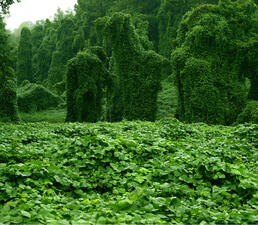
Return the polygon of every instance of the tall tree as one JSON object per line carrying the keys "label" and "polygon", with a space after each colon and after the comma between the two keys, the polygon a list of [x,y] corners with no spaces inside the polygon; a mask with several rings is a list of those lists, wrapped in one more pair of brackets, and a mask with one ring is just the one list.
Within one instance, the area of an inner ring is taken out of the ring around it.
{"label": "tall tree", "polygon": [[26,27],[24,27],[21,32],[20,40],[19,42],[18,53],[17,62],[16,71],[18,82],[19,85],[23,80],[28,80],[31,82],[33,82],[32,68],[32,51],[31,38],[31,34],[30,30]]}
{"label": "tall tree", "polygon": [[73,57],[74,56],[73,49],[73,42],[74,38],[73,34],[74,28],[74,23],[72,19],[69,15],[65,15],[67,16],[62,20],[57,32],[57,38],[56,51],[53,53],[50,68],[48,74],[48,83],[49,87],[51,87],[55,84],[62,81],[65,78],[66,68],[67,61]]}
{"label": "tall tree", "polygon": [[3,21],[3,20],[0,16],[0,82],[0,121],[16,121],[19,119],[18,114],[17,106],[16,85],[16,79],[15,74],[12,68],[12,62],[10,54],[10,51],[7,39],[9,39],[8,38]]}
{"label": "tall tree", "polygon": [[[52,57],[53,52],[56,50],[57,34],[56,30],[57,30],[60,21],[57,21],[56,19],[52,22],[48,19],[41,25],[43,25],[43,29],[42,40],[38,48],[34,48],[39,44],[35,39],[35,42],[32,41],[33,45],[34,50],[35,49],[33,57],[33,70],[36,83],[37,82],[43,83],[45,84],[47,83],[48,73],[51,63]],[[40,31],[36,33],[41,39],[41,31],[39,30]]]}
{"label": "tall tree", "polygon": [[37,71],[37,54],[39,50],[39,48],[42,42],[42,40],[44,36],[44,25],[39,23],[38,23],[32,28],[31,32],[31,36],[32,54],[32,70],[33,78],[35,81],[38,80]]}

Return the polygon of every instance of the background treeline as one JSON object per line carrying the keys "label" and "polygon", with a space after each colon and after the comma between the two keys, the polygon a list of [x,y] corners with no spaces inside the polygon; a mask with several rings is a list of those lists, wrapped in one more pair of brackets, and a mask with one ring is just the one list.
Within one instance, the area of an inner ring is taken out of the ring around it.
{"label": "background treeline", "polygon": [[[248,120],[257,121],[257,57],[258,29],[257,0],[242,0],[236,1],[224,0],[111,0],[78,0],[74,12],[63,12],[59,9],[52,20],[39,21],[35,24],[25,23],[9,36],[9,65],[16,75],[18,87],[18,104],[21,111],[41,110],[54,105],[61,107],[67,105],[67,121],[87,121],[94,122],[99,120],[116,121],[127,119],[153,120],[174,115],[183,121],[231,124],[237,120],[241,122]],[[1,24],[1,33],[7,42],[5,27]],[[6,114],[16,110],[7,108]],[[34,103],[32,107],[23,107]],[[2,94],[3,98],[4,102],[6,94]],[[7,85],[2,83],[3,88]]]}
{"label": "background treeline", "polygon": [[[34,25],[30,23],[23,23],[19,29],[12,36],[12,40],[16,41],[17,55],[17,66],[16,71],[20,84],[24,79],[34,82],[43,82],[50,87],[63,80],[65,72],[62,66],[66,65],[67,61],[77,54],[77,52],[85,48],[99,44],[95,24],[96,19],[109,15],[115,12],[123,12],[132,15],[132,19],[137,31],[141,38],[145,48],[151,48],[165,57],[170,58],[171,51],[176,47],[176,31],[183,15],[192,8],[201,4],[210,3],[217,3],[218,0],[191,0],[186,1],[172,0],[168,1],[154,0],[143,0],[139,1],[135,0],[112,0],[108,1],[100,0],[85,0],[83,1],[79,0],[75,8],[75,14],[68,12],[64,13],[60,9],[56,14],[53,21],[48,20],[40,21]],[[25,64],[27,68],[20,68]]]}

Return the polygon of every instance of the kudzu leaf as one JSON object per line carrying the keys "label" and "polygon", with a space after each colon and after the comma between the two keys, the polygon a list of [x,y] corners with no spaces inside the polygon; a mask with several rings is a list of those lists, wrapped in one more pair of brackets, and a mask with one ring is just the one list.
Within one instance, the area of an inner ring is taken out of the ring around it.
{"label": "kudzu leaf", "polygon": [[22,215],[28,218],[31,218],[31,216],[29,212],[22,210],[21,211],[21,215]]}

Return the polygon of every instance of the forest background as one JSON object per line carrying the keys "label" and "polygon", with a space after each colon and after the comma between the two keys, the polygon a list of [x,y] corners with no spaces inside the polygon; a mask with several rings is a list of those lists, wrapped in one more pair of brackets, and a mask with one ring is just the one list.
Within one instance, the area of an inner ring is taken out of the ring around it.
{"label": "forest background", "polygon": [[[7,102],[1,108],[2,120],[18,120],[17,106],[21,114],[33,113],[58,106],[62,117],[66,114],[66,121],[118,121],[125,119],[153,120],[174,116],[183,121],[190,122],[202,122],[228,125],[236,122],[257,121],[257,0],[238,1],[198,0],[151,0],[95,0],[79,0],[73,11],[62,12],[58,10],[52,21],[48,19],[39,21],[35,24],[26,21],[12,33],[5,30],[1,21],[1,36],[2,41],[1,52],[5,51],[2,66],[4,65],[2,76],[7,83],[2,82],[0,95],[2,102]],[[7,1],[2,4],[3,14],[8,5]],[[72,74],[77,74],[78,79],[74,80]],[[17,79],[17,89],[14,87]],[[17,93],[17,104],[15,98]],[[67,113],[63,111],[67,108]]]}

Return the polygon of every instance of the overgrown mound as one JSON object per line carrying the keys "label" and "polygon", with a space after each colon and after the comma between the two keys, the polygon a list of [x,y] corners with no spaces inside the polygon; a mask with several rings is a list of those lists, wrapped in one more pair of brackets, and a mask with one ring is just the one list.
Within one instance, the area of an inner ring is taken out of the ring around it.
{"label": "overgrown mound", "polygon": [[241,125],[237,127],[209,126],[201,124],[185,125],[177,121],[153,122],[135,122],[84,124],[51,124],[43,123],[12,125],[0,124],[0,223],[7,224],[112,224],[173,224],[254,224],[257,220],[257,148],[257,133],[258,125]]}
{"label": "overgrown mound", "polygon": [[43,110],[48,109],[52,107],[57,107],[57,105],[64,101],[59,97],[55,95],[47,89],[41,85],[40,85],[33,83],[28,83],[24,82],[25,85],[20,87],[17,89],[18,99],[18,105],[19,111],[24,112],[34,112]]}

